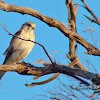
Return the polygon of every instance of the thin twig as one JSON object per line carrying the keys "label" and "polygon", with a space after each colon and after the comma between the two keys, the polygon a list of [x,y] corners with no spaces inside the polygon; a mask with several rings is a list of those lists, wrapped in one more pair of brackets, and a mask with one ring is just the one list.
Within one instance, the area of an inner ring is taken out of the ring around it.
{"label": "thin twig", "polygon": [[52,64],[53,64],[53,62],[51,58],[47,52],[44,46],[41,44],[37,42],[30,40],[24,39],[10,33],[6,28],[4,24],[2,26],[1,22],[0,24],[5,30],[5,31],[9,33],[8,35],[10,35],[22,40],[27,41],[29,41],[37,44],[41,46],[48,57]]}
{"label": "thin twig", "polygon": [[[97,16],[93,13],[93,11],[89,8],[89,6],[85,3],[85,0],[81,0],[85,6],[85,7],[89,13],[93,16],[94,19],[93,19],[85,15],[86,18],[88,18],[91,22],[94,22],[97,23],[98,25],[100,25],[100,21]],[[95,19],[95,20],[94,20]]]}

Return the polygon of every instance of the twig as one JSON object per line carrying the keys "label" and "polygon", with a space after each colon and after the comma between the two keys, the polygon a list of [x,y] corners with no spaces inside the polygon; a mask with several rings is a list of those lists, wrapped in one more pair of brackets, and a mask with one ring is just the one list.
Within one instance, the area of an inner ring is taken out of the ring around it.
{"label": "twig", "polygon": [[10,33],[6,28],[4,24],[2,26],[1,22],[0,24],[5,30],[5,31],[9,33],[8,35],[10,35],[22,40],[27,41],[29,41],[37,44],[41,46],[48,57],[52,64],[53,64],[53,62],[51,58],[47,52],[44,46],[41,44],[37,42],[30,40],[24,39]]}
{"label": "twig", "polygon": [[[85,15],[86,18],[88,18],[91,22],[94,22],[97,23],[98,25],[100,25],[100,21],[97,16],[93,13],[93,11],[89,8],[89,6],[85,3],[85,0],[81,0],[85,6],[85,7],[89,13],[93,16],[94,19],[93,19]],[[95,20],[94,20],[95,19]]]}
{"label": "twig", "polygon": [[92,98],[96,93],[100,93],[100,89],[98,89],[89,97]]}
{"label": "twig", "polygon": [[[46,84],[47,83],[57,78],[57,77],[61,74],[57,72],[55,75],[48,79],[44,81],[40,82],[36,82],[29,84],[24,84],[28,87],[31,87],[32,89],[33,86]],[[72,77],[82,82],[83,84],[88,85],[90,84],[80,78],[74,75],[72,75]],[[66,66],[69,67],[76,65],[78,62],[77,61],[77,56],[74,61],[73,61],[68,65]],[[40,76],[37,76],[35,77],[34,78],[38,79],[36,78]],[[46,64],[45,65],[46,67]],[[48,65],[48,64],[47,63],[47,65]]]}
{"label": "twig", "polygon": [[40,82],[36,82],[29,84],[25,84],[25,86],[30,87],[32,88],[33,86],[38,85],[42,85],[47,83],[57,78],[60,74],[61,73],[56,73],[54,76],[44,81]]}

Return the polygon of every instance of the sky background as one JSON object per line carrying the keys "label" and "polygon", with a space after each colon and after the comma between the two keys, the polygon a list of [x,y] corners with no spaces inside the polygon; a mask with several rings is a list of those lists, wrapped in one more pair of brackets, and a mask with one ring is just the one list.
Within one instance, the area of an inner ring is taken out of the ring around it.
{"label": "sky background", "polygon": [[[0,24],[4,23],[8,31],[12,33],[13,34],[18,31],[21,27],[22,24],[29,21],[33,22],[37,25],[36,26],[35,32],[36,42],[43,44],[49,54],[51,55],[52,59],[58,63],[68,65],[70,62],[66,56],[66,55],[69,51],[69,39],[62,34],[58,29],[50,27],[48,25],[36,18],[28,15],[23,15],[18,13],[10,12],[5,12],[1,10],[0,11]],[[7,72],[0,82],[0,99],[2,100],[38,100],[38,98],[36,99],[37,95],[45,95],[50,96],[48,91],[52,90],[54,88],[58,89],[57,88],[59,85],[59,81],[56,79],[49,83],[44,85],[38,86],[31,88],[26,87],[24,84],[29,83],[29,84],[33,82],[42,81],[49,78],[50,77],[55,74],[47,75],[42,77],[37,80],[33,80],[33,76],[26,76],[20,75],[15,72]],[[2,0],[5,2],[11,4],[20,6],[27,7],[34,9],[45,15],[45,16],[52,17],[63,23],[68,23],[68,12],[65,4],[65,0],[16,0]],[[99,26],[93,23],[92,23],[85,18],[84,15],[91,17],[91,16],[85,9],[80,6],[78,6],[77,21],[77,28],[78,34],[82,36],[86,40],[95,46],[100,49],[100,39],[99,41],[100,34],[100,30]],[[99,64],[100,58],[89,55],[83,54],[87,50],[80,45],[78,45],[78,48],[76,53],[79,55],[79,59],[83,64],[86,68],[87,68],[92,72],[99,73],[100,75]],[[48,58],[41,47],[35,44],[34,48],[30,54],[29,54],[25,60],[25,62],[28,62],[32,64],[36,61],[42,59],[46,61],[50,60]],[[7,32],[0,26],[0,64],[2,64],[5,58],[5,56],[3,56],[4,51],[6,50],[9,45],[12,36],[9,36]],[[100,20],[99,8],[100,10],[100,0],[87,0],[86,2],[87,4],[96,15]],[[63,82],[69,85],[71,84],[72,80],[68,80],[68,77],[65,75],[60,75],[59,79]],[[83,5],[81,1],[82,0],[73,0],[75,4],[79,1],[79,5]],[[88,31],[88,27],[90,27],[95,30],[93,31],[95,32],[90,32]],[[40,100],[50,100],[48,97],[48,99],[44,97],[44,98]],[[40,66],[44,66],[40,64],[39,65],[35,64],[33,65]],[[51,52],[53,51],[51,50],[59,52],[57,53]],[[85,33],[81,31],[87,30],[86,33]],[[86,61],[91,62],[90,64],[86,62]],[[95,72],[94,68],[95,69],[97,70]]]}

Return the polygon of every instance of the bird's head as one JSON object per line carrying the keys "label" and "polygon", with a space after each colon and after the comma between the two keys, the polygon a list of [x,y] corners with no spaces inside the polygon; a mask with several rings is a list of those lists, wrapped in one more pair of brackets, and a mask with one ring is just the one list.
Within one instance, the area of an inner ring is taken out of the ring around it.
{"label": "bird's head", "polygon": [[36,26],[33,22],[26,22],[26,23],[22,25],[22,29],[35,29],[35,25]]}

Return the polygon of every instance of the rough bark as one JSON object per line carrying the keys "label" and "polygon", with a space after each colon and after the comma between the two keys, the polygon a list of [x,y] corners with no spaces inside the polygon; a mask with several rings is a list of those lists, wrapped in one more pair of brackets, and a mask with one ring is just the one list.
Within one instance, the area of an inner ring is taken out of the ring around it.
{"label": "rough bark", "polygon": [[20,74],[25,75],[32,75],[41,76],[46,75],[52,73],[57,73],[57,72],[68,75],[73,77],[74,76],[80,76],[87,79],[92,81],[94,84],[99,85],[100,85],[100,76],[99,74],[95,74],[90,72],[78,69],[65,66],[64,65],[52,64],[45,63],[44,65],[47,67],[37,67],[30,64],[22,64],[8,65],[0,65],[0,71],[14,71]]}

